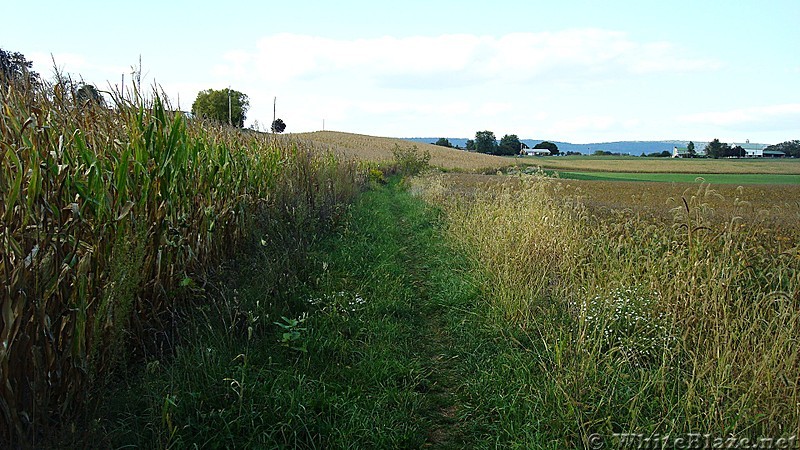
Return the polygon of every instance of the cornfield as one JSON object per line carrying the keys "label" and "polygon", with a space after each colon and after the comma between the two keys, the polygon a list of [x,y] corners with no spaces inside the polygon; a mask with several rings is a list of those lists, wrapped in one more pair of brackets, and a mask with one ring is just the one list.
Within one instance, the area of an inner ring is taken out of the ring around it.
{"label": "cornfield", "polygon": [[192,277],[235,255],[272,227],[289,223],[326,223],[340,216],[363,180],[356,165],[331,154],[254,132],[250,133],[187,118],[171,109],[156,90],[146,97],[137,86],[127,92],[106,93],[114,100],[110,109],[91,102],[80,104],[63,82],[45,86],[0,85],[0,264],[2,316],[0,334],[0,442],[27,442],[73,420],[86,400],[93,382],[113,371],[127,351],[155,351],[170,344],[181,289],[192,284]]}

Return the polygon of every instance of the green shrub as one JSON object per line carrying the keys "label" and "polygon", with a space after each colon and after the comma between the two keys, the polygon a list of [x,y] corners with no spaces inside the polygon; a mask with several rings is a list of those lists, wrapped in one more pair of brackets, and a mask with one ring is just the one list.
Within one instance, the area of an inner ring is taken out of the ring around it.
{"label": "green shrub", "polygon": [[392,151],[393,157],[393,162],[396,167],[398,172],[407,176],[411,176],[419,174],[430,168],[431,155],[427,149],[421,153],[416,145],[405,149],[396,144]]}

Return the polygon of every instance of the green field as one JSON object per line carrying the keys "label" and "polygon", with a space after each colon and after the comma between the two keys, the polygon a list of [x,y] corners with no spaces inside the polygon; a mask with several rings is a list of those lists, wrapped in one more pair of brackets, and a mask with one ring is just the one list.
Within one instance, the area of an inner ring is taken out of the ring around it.
{"label": "green field", "polygon": [[613,181],[638,181],[684,183],[694,183],[700,178],[712,184],[735,184],[739,185],[752,184],[800,184],[800,175],[768,174],[724,174],[718,173],[714,174],[706,173],[701,174],[681,173],[659,173],[625,172],[590,172],[546,171],[550,173],[556,173],[562,179]]}

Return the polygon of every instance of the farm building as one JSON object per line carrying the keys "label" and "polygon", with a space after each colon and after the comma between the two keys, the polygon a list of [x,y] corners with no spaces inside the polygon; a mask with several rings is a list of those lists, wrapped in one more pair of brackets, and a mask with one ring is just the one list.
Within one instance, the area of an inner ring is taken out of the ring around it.
{"label": "farm building", "polygon": [[[735,158],[775,158],[784,157],[786,153],[779,151],[764,150],[768,146],[764,144],[758,144],[750,143],[748,139],[745,143],[731,143],[729,147],[734,148],[740,147],[744,153],[731,156]],[[674,147],[672,158],[687,158],[689,154],[688,148],[684,147]],[[701,157],[706,156],[705,149],[705,143],[700,143],[696,145],[695,150],[696,156]]]}
{"label": "farm building", "polygon": [[[689,157],[689,151],[687,147],[674,147],[672,157],[675,158],[685,158]],[[695,150],[695,156],[700,157],[705,157],[706,155],[704,146],[696,145]]]}
{"label": "farm building", "polygon": [[525,155],[526,156],[548,156],[552,153],[548,150],[546,149],[541,149],[525,148],[527,149],[522,149],[521,154]]}
{"label": "farm building", "polygon": [[763,144],[751,144],[748,139],[745,143],[732,143],[729,145],[733,148],[740,147],[744,149],[745,153],[744,155],[736,155],[741,157],[750,158],[757,158],[764,157],[764,150],[767,146]]}

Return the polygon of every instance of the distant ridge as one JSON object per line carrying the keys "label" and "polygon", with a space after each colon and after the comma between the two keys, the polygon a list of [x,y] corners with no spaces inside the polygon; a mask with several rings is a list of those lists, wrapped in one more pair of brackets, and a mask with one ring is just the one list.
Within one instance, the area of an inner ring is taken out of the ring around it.
{"label": "distant ridge", "polygon": [[[578,152],[584,154],[591,154],[598,150],[607,151],[614,153],[629,154],[635,156],[639,156],[643,153],[647,154],[652,153],[666,151],[672,152],[673,148],[677,146],[682,147],[687,145],[688,140],[637,141],[621,141],[597,143],[577,144],[559,141],[549,140],[557,145],[561,152]],[[439,137],[427,138],[402,138],[410,141],[429,144],[437,141]],[[454,146],[465,147],[467,138],[447,138]],[[522,139],[520,141],[531,147],[547,139]],[[706,145],[706,142],[694,141],[696,146],[700,148]]]}

